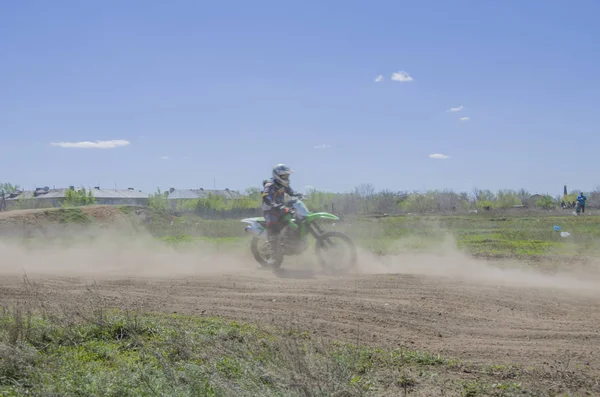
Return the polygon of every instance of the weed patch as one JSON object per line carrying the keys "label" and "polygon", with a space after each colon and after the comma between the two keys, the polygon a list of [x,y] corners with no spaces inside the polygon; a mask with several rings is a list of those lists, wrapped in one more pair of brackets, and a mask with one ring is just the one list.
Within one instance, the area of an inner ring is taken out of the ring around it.
{"label": "weed patch", "polygon": [[156,395],[185,396],[302,396],[325,395],[362,396],[383,391],[404,393],[423,387],[440,387],[439,378],[445,378],[443,387],[448,388],[449,382],[457,393],[472,397],[492,390],[498,397],[522,388],[518,383],[489,382],[493,377],[485,375],[487,383],[471,383],[461,380],[461,364],[436,354],[402,349],[389,350],[312,339],[308,333],[270,330],[213,317],[192,317],[180,315],[142,314],[112,310],[97,310],[86,315],[62,315],[34,314],[19,307],[0,312],[0,396],[47,395],[137,396]]}
{"label": "weed patch", "polygon": [[57,209],[49,210],[44,211],[44,215],[48,220],[64,224],[84,224],[91,223],[92,219],[88,215],[83,212],[81,208],[61,208]]}

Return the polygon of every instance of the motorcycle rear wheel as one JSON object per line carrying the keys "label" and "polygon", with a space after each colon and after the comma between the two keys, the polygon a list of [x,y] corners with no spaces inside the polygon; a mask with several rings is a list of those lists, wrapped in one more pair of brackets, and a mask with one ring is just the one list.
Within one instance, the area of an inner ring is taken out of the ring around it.
{"label": "motorcycle rear wheel", "polygon": [[258,237],[253,237],[251,241],[251,251],[256,261],[264,268],[272,268],[276,269],[280,267],[283,261],[284,257],[280,248],[274,255],[266,257],[262,252],[260,248],[265,248],[260,246],[260,244],[267,244],[267,242],[262,239]]}

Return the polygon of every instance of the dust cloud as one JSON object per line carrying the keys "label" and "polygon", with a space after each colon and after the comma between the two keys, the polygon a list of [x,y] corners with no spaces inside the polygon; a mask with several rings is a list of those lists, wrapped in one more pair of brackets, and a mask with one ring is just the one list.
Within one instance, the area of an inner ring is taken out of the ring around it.
{"label": "dust cloud", "polygon": [[[101,228],[88,227],[80,230],[54,228],[47,231],[45,238],[35,239],[0,239],[0,275],[6,276],[35,275],[55,277],[78,277],[98,279],[147,278],[176,278],[229,275],[276,278],[271,272],[260,271],[245,241],[243,246],[232,249],[209,243],[196,242],[188,248],[180,247],[176,249],[156,240],[147,232],[125,228]],[[586,268],[575,268],[571,266],[560,266],[550,274],[541,267],[509,260],[489,261],[474,258],[458,249],[452,236],[448,235],[440,246],[429,248],[422,253],[409,252],[401,254],[379,256],[365,250],[359,250],[358,267],[352,272],[354,276],[398,273],[443,278],[456,281],[499,286],[533,288],[546,288],[587,295],[600,296],[600,265],[598,261],[588,263]],[[287,274],[293,278],[293,267],[319,272],[311,251],[302,257],[287,257],[283,269],[290,270]],[[397,241],[399,246],[407,243],[405,239]]]}
{"label": "dust cloud", "polygon": [[188,276],[209,275],[244,272],[256,268],[249,253],[242,250],[230,251],[212,244],[193,243],[193,247],[176,249],[158,241],[148,234],[126,229],[104,229],[87,227],[78,233],[65,229],[54,229],[51,238],[31,241],[20,239],[3,239],[0,243],[0,275],[36,275],[62,277],[92,277],[96,279],[111,278],[179,278]]}
{"label": "dust cloud", "polygon": [[475,258],[457,248],[454,238],[448,234],[440,246],[425,252],[378,256],[364,250],[360,250],[360,260],[358,268],[358,272],[362,274],[391,274],[398,273],[447,278],[456,281],[462,281],[480,284],[512,287],[557,289],[568,292],[596,296],[600,296],[600,261],[589,261],[586,267],[567,264],[560,270],[553,268],[546,268],[513,260],[485,260]]}

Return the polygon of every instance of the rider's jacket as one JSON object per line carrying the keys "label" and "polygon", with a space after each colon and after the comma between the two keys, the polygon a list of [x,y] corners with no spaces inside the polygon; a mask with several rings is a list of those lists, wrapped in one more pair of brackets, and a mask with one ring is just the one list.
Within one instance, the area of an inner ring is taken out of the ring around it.
{"label": "rider's jacket", "polygon": [[295,191],[290,187],[281,185],[277,183],[271,179],[264,184],[264,188],[262,194],[262,211],[268,211],[272,209],[273,204],[283,204],[285,199],[286,192],[290,196],[296,195]]}

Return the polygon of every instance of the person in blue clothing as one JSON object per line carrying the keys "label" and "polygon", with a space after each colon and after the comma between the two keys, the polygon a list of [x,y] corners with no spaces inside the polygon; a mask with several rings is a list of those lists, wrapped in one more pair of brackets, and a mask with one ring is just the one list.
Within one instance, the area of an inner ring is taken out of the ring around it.
{"label": "person in blue clothing", "polygon": [[272,179],[263,181],[262,204],[262,209],[266,223],[268,242],[271,249],[277,246],[277,238],[282,228],[281,219],[284,213],[284,206],[285,194],[294,197],[300,197],[301,195],[293,190],[290,185],[290,174],[295,172],[284,164],[277,164],[272,171]]}
{"label": "person in blue clothing", "polygon": [[[587,198],[583,193],[584,192],[580,192],[579,196],[577,198],[577,204],[583,214],[585,211],[585,205]],[[578,210],[577,212],[579,212]]]}

